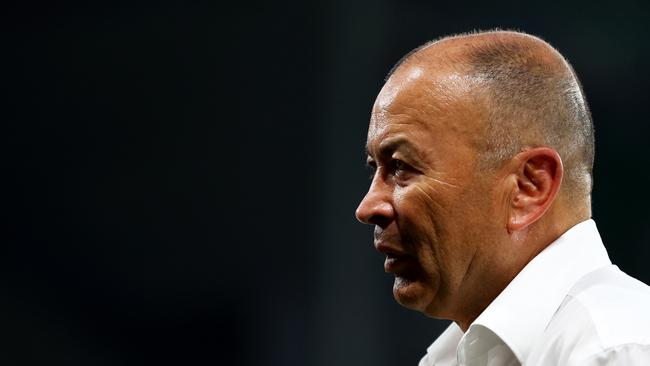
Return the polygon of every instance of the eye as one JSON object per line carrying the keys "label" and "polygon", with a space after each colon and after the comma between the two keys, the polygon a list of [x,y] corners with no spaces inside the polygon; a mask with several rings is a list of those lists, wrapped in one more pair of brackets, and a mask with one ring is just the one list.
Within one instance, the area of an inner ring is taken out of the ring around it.
{"label": "eye", "polygon": [[404,178],[405,176],[408,172],[410,168],[409,165],[400,160],[395,159],[393,162],[393,175],[398,178]]}
{"label": "eye", "polygon": [[405,163],[399,160],[395,160],[394,164],[394,168],[395,174],[400,173],[398,172],[403,172],[407,167]]}
{"label": "eye", "polygon": [[391,174],[394,178],[397,183],[401,185],[404,185],[412,179],[416,177],[421,174],[421,171],[409,164],[401,160],[397,159],[393,159],[390,166]]}

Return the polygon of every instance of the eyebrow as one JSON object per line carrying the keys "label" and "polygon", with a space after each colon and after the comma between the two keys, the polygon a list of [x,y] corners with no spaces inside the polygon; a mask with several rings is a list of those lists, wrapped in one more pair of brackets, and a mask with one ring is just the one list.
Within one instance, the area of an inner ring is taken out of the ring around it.
{"label": "eyebrow", "polygon": [[[379,150],[378,152],[380,156],[385,156],[390,154],[401,148],[405,149],[408,152],[415,153],[416,156],[419,156],[418,150],[415,145],[403,136],[398,136],[400,137],[389,138],[383,141],[379,145]],[[367,156],[375,157],[371,153],[367,144],[365,150]]]}

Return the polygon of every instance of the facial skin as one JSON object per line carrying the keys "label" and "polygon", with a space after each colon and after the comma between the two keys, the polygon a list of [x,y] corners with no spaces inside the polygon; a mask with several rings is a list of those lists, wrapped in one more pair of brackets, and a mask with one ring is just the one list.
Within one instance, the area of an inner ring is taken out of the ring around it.
{"label": "facial skin", "polygon": [[400,304],[433,317],[457,320],[461,325],[472,321],[516,274],[516,262],[521,259],[510,251],[508,226],[512,187],[518,185],[507,171],[482,172],[477,167],[477,146],[480,139],[484,111],[477,106],[471,90],[472,82],[458,72],[426,70],[417,65],[410,65],[395,73],[381,91],[373,107],[367,140],[368,164],[376,169],[369,191],[357,209],[356,216],[362,222],[375,225],[375,248],[387,256],[385,270],[396,275],[392,294]]}
{"label": "facial skin", "polygon": [[[395,276],[393,291],[395,299],[404,306],[422,312],[428,316],[454,320],[464,331],[531,259],[573,225],[590,217],[588,206],[577,215],[575,206],[568,207],[558,195],[563,173],[562,161],[556,151],[546,146],[527,147],[497,168],[486,170],[479,168],[484,124],[490,104],[481,92],[482,81],[463,68],[430,58],[424,63],[416,56],[395,71],[379,93],[372,110],[367,140],[368,164],[375,169],[369,190],[357,209],[356,216],[361,221],[375,226],[374,243],[376,249],[386,255],[385,270]],[[444,49],[419,51],[444,53]]]}
{"label": "facial skin", "polygon": [[375,225],[375,248],[387,255],[385,270],[395,274],[394,297],[400,304],[436,317],[453,318],[463,305],[456,301],[467,285],[476,281],[472,274],[475,267],[483,264],[481,252],[495,246],[493,229],[503,218],[499,217],[492,188],[495,176],[482,174],[476,170],[477,158],[474,145],[480,133],[481,112],[469,107],[465,82],[458,82],[462,77],[454,73],[438,73],[432,76],[420,67],[413,66],[394,74],[379,94],[372,111],[367,144],[369,165],[377,167],[369,191],[355,213],[360,221]]}

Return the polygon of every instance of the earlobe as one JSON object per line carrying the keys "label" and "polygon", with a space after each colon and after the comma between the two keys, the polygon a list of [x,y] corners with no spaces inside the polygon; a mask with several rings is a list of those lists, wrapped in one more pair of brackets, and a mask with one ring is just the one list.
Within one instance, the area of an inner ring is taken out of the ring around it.
{"label": "earlobe", "polygon": [[528,149],[520,154],[515,158],[518,163],[515,175],[516,183],[510,204],[510,212],[508,220],[508,231],[512,232],[524,229],[542,217],[550,208],[556,197],[562,181],[563,169],[561,158],[555,150],[547,147]]}

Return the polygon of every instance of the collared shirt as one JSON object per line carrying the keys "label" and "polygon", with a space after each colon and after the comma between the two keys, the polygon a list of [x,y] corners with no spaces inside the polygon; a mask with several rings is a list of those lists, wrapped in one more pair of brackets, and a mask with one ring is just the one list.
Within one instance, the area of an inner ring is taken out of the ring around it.
{"label": "collared shirt", "polygon": [[453,322],[427,350],[419,366],[437,366],[460,365],[466,366],[553,365],[650,365],[650,287],[624,273],[612,265],[593,220],[588,220],[573,227],[531,260],[470,326],[465,333]]}

